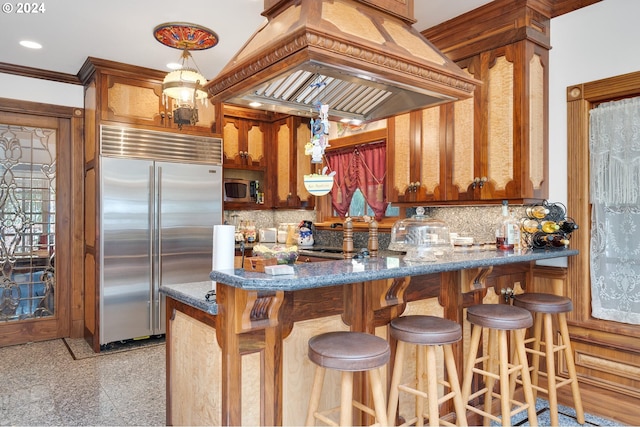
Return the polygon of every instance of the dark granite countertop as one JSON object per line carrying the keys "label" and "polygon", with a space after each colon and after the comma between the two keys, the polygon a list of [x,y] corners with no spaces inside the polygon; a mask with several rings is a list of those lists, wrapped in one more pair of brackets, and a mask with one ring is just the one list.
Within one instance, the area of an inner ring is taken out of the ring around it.
{"label": "dark granite countertop", "polygon": [[176,300],[186,304],[210,314],[217,314],[218,308],[215,298],[210,298],[210,300],[206,300],[206,294],[214,288],[214,283],[210,280],[199,282],[194,282],[181,284],[165,285],[161,285],[160,292]]}
{"label": "dark granite countertop", "polygon": [[[564,257],[577,255],[579,251],[570,249],[560,249],[558,250],[524,250],[519,253],[495,251],[474,251],[451,254],[448,258],[433,262],[413,263],[404,262],[402,255],[387,255],[382,257],[295,264],[293,275],[271,275],[263,273],[249,272],[241,269],[212,271],[209,279],[246,290],[279,290],[290,291],[408,276],[413,276],[483,267]],[[212,287],[211,280],[202,282],[161,286],[160,291],[168,296],[211,314],[217,314],[217,304],[205,300],[205,295]]]}

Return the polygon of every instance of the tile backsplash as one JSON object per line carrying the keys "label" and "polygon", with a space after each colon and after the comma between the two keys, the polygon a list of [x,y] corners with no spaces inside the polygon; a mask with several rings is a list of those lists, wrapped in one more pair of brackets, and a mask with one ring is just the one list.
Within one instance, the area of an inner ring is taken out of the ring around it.
{"label": "tile backsplash", "polygon": [[280,209],[278,210],[259,210],[237,211],[224,211],[224,223],[231,225],[239,225],[241,220],[251,220],[255,222],[257,228],[277,227],[281,223],[298,223],[304,220],[308,220],[314,223],[316,218],[315,211],[309,210],[286,210]]}
{"label": "tile backsplash", "polygon": [[[495,228],[501,215],[501,206],[442,207],[431,207],[425,209],[425,215],[443,221],[448,225],[451,232],[455,232],[462,236],[473,237],[475,243],[493,243],[495,239]],[[315,211],[305,210],[253,210],[249,211],[224,211],[224,222],[232,225],[239,224],[241,220],[254,220],[257,228],[276,227],[280,223],[298,223],[303,220],[315,221]],[[314,230],[314,239],[316,245],[341,247],[342,243],[342,230],[338,227],[335,231],[325,230]],[[354,247],[359,248],[367,247],[368,234],[364,232],[354,232]],[[390,233],[380,231],[379,236],[379,246],[381,250],[385,249],[389,246]],[[517,217],[521,219],[524,215],[524,206],[509,206],[514,209]],[[415,214],[415,209],[408,209],[408,216]]]}

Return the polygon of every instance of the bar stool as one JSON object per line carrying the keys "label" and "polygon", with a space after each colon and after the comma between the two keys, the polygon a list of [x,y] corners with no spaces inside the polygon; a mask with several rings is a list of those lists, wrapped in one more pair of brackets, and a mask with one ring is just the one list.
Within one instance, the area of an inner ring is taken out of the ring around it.
{"label": "bar stool", "polygon": [[[566,314],[574,309],[570,298],[553,294],[537,293],[525,293],[513,296],[513,305],[529,310],[534,315],[534,325],[533,336],[525,340],[527,354],[531,354],[531,379],[534,395],[538,391],[545,393],[548,398],[552,425],[558,425],[557,389],[567,384],[571,385],[572,393],[577,419],[581,425],[585,422],[583,409],[567,325]],[[568,378],[558,377],[555,371],[555,352],[564,351],[568,374]],[[560,332],[561,342],[554,345],[554,332],[552,324],[554,315]],[[538,386],[538,380],[540,375],[547,377],[547,389]],[[546,367],[546,374],[539,371],[540,356],[545,357]],[[544,351],[540,351],[541,346],[545,347]],[[544,337],[541,336],[544,328]]]}
{"label": "bar stool", "polygon": [[[534,323],[530,312],[521,308],[503,304],[480,304],[472,306],[467,309],[467,319],[472,325],[472,331],[468,356],[463,376],[462,396],[467,409],[484,417],[484,425],[488,427],[490,420],[501,422],[503,426],[509,426],[512,416],[527,409],[530,426],[537,425],[535,404],[527,362],[524,338],[526,330]],[[511,376],[521,374],[525,402],[516,401],[511,394]],[[508,332],[513,332],[515,350],[518,357],[519,364],[509,363]],[[471,395],[472,378],[474,373],[482,375],[485,381],[484,387]],[[477,357],[483,331],[488,331],[489,336],[487,354]],[[492,397],[500,397],[502,421],[492,413]],[[468,402],[484,394],[484,410],[470,406]],[[494,391],[495,380],[499,381],[499,394]],[[484,367],[475,367],[480,363],[485,363]],[[512,411],[512,405],[517,407]],[[498,352],[494,353],[497,346]]]}
{"label": "bar stool", "polygon": [[[428,401],[428,418],[430,426],[449,425],[455,425],[450,422],[440,419],[438,405],[449,400],[453,400],[458,425],[467,426],[465,407],[463,403],[455,361],[452,348],[452,344],[461,340],[462,336],[462,330],[459,324],[450,320],[433,316],[419,315],[410,315],[397,318],[390,322],[390,335],[397,340],[396,355],[390,388],[387,417],[391,424],[395,420],[400,391],[406,392],[416,396],[416,406],[415,417],[406,421],[401,426],[414,425],[423,426],[424,408],[424,398]],[[411,382],[406,384],[400,384],[403,371],[404,356],[407,344],[416,344],[416,373]],[[436,366],[436,346],[442,346],[448,381],[438,380]],[[451,391],[438,399],[438,387],[439,383]],[[427,384],[425,389],[424,378]]]}
{"label": "bar stool", "polygon": [[[308,358],[317,365],[307,414],[306,425],[311,426],[315,424],[315,418],[329,425],[337,426],[336,422],[329,418],[328,415],[339,410],[339,421],[341,426],[353,425],[353,407],[375,417],[378,425],[387,426],[386,405],[385,396],[379,368],[387,364],[390,358],[390,349],[387,341],[374,335],[358,332],[341,331],[325,333],[312,337],[308,343]],[[333,408],[318,412],[326,369],[332,369],[342,371],[341,382],[341,403],[339,407]],[[360,402],[353,400],[353,372],[368,372],[374,406],[373,410]]]}

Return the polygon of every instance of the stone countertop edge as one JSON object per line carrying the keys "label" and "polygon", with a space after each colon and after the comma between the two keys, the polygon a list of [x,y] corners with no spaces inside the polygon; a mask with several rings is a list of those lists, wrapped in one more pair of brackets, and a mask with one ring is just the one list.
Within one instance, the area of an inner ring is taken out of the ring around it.
{"label": "stone countertop edge", "polygon": [[295,264],[293,275],[271,275],[263,273],[249,272],[242,269],[228,270],[213,270],[210,275],[211,279],[240,289],[273,291],[278,290],[288,291],[299,290],[408,276],[413,276],[491,266],[578,255],[579,251],[570,249],[554,250],[524,250],[519,253],[495,251],[481,251],[466,253],[453,253],[449,257],[433,262],[409,263],[403,261],[403,255],[393,255],[380,257]]}
{"label": "stone countertop edge", "polygon": [[214,283],[210,280],[206,280],[208,281],[185,283],[181,284],[163,285],[160,288],[160,292],[178,301],[210,314],[215,315],[218,313],[218,306],[214,297],[208,302],[205,297],[206,293],[214,288]]}
{"label": "stone countertop edge", "polygon": [[[579,255],[579,251],[571,249],[554,250],[525,250],[520,253],[493,251],[483,251],[467,253],[455,253],[447,258],[435,262],[409,263],[403,261],[403,255],[386,256],[382,257],[295,264],[293,275],[269,275],[264,273],[248,272],[241,269],[212,271],[210,275],[211,280],[223,283],[238,288],[247,290],[268,291],[280,290],[291,291],[409,276],[413,276],[523,262]],[[166,295],[210,314],[217,314],[217,304],[213,301],[206,301],[205,296],[212,287],[212,281],[199,282],[161,286],[160,291]]]}

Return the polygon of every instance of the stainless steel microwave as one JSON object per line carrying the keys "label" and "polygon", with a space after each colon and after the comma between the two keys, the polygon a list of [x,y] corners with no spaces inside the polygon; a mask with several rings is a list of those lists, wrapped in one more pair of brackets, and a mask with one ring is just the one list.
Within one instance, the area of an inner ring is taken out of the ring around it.
{"label": "stainless steel microwave", "polygon": [[252,181],[242,179],[238,179],[224,178],[224,202],[250,202],[254,200],[255,195],[252,195]]}

